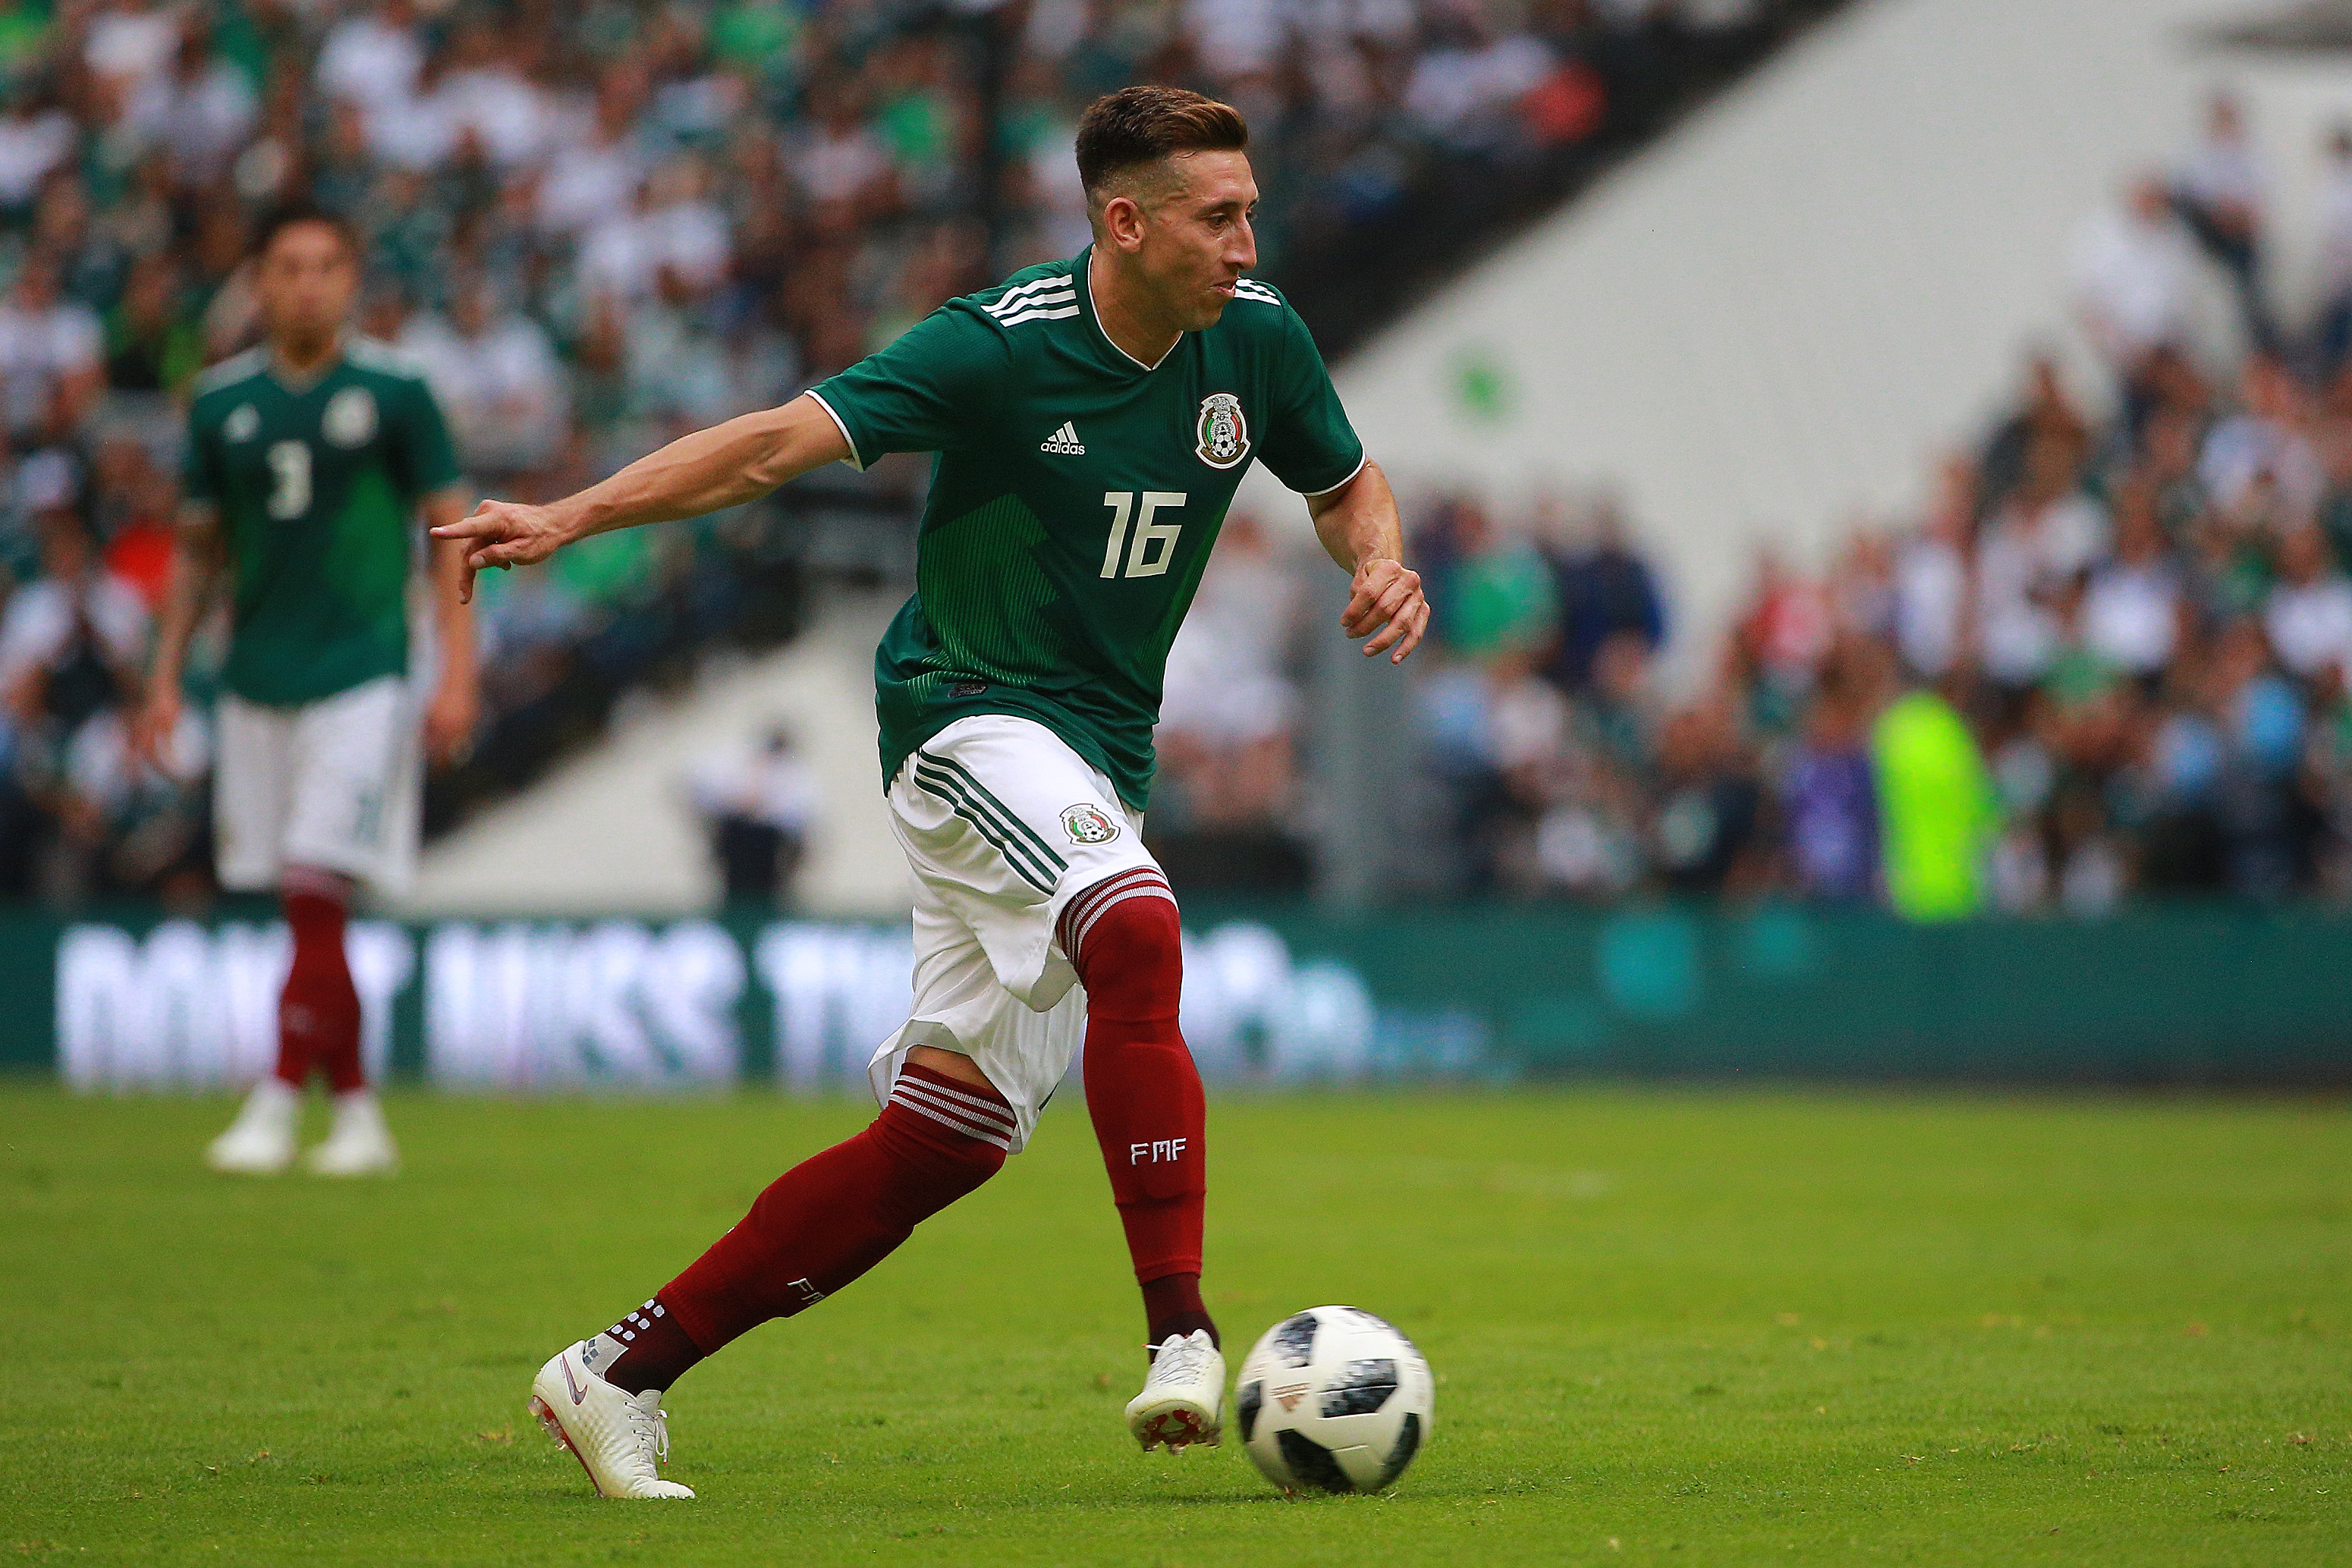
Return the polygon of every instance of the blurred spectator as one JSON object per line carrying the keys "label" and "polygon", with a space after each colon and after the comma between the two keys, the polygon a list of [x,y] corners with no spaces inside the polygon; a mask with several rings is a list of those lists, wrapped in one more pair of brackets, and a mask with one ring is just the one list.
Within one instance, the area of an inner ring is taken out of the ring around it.
{"label": "blurred spectator", "polygon": [[1972,541],[1976,479],[1966,460],[1953,459],[1945,465],[1937,499],[1918,532],[1897,547],[1894,579],[1893,634],[1906,668],[1916,677],[1933,681],[1948,673],[1969,645],[1968,549]]}
{"label": "blurred spectator", "polygon": [[38,256],[26,260],[0,309],[0,405],[9,436],[22,444],[39,444],[68,436],[90,408],[103,383],[103,332],[98,319],[86,306],[61,297],[55,262]]}
{"label": "blurred spectator", "polygon": [[2329,131],[2326,141],[2327,167],[2318,206],[2318,289],[2320,304],[2315,340],[2316,366],[2324,381],[2331,381],[2352,348],[2352,125],[2339,124]]}
{"label": "blurred spectator", "polygon": [[5,118],[0,118],[0,209],[20,214],[28,208],[47,175],[68,160],[79,138],[73,117],[44,99],[27,78],[19,74],[0,89],[5,94]]}
{"label": "blurred spectator", "polygon": [[41,578],[16,591],[0,618],[0,697],[24,730],[49,725],[62,740],[100,710],[118,705],[144,658],[148,615],[138,591],[103,570],[81,519],[68,512],[53,511],[41,517]]}
{"label": "blurred spectator", "polygon": [[2277,579],[2271,590],[2263,618],[2264,631],[2286,673],[2315,685],[2340,681],[2352,668],[2352,580],[2333,564],[2326,543],[2315,528],[2294,528],[2279,544]]}
{"label": "blurred spectator", "polygon": [[2204,442],[2197,473],[2214,506],[2238,521],[2254,525],[2308,517],[2315,509],[2326,486],[2326,474],[2316,451],[2305,433],[2309,418],[2309,400],[2282,358],[2264,350],[2250,357],[2242,377],[2242,409],[2215,425]]}
{"label": "blurred spectator", "polygon": [[2109,555],[2093,570],[2081,606],[2081,639],[2087,651],[2105,664],[2138,677],[2157,676],[2171,662],[2185,606],[2176,573],[2164,554],[2151,486],[2137,480],[2117,493],[2114,545]]}
{"label": "blurred spectator", "polygon": [[544,328],[500,301],[490,280],[477,274],[453,285],[447,316],[422,316],[408,322],[398,342],[421,362],[457,441],[460,459],[472,481],[492,491],[509,492],[552,465],[568,434],[569,396],[558,359]]}
{"label": "blurred spectator", "polygon": [[1983,905],[1982,873],[1994,817],[1991,789],[1979,745],[1958,710],[1933,692],[1915,689],[1890,704],[1875,721],[1871,737],[1871,757],[1888,901],[1896,912],[1912,920],[1940,921],[1973,916]]}
{"label": "blurred spectator", "polygon": [[708,759],[689,779],[689,797],[707,826],[727,905],[772,909],[792,905],[792,891],[820,804],[814,777],[800,757],[791,731],[780,727],[771,730],[757,749],[746,755],[738,750]]}
{"label": "blurred spectator", "polygon": [[1832,658],[1808,706],[1801,736],[1787,765],[1783,803],[1795,888],[1805,896],[1826,901],[1859,904],[1874,896],[1879,884],[1879,829],[1867,737],[1879,706],[1876,671],[1866,644],[1853,644]]}
{"label": "blurred spectator", "polygon": [[2159,348],[2185,346],[2193,336],[2198,260],[2192,239],[2177,218],[2169,192],[2162,181],[2149,176],[2133,186],[2124,210],[2102,212],[2087,224],[2078,236],[2072,271],[2084,330],[2122,380],[2134,380]]}
{"label": "blurred spectator", "polygon": [[1636,637],[1646,652],[1654,652],[1664,640],[1666,623],[1655,575],[1627,542],[1621,509],[1613,499],[1603,496],[1591,506],[1585,538],[1573,538],[1556,499],[1547,498],[1536,527],[1553,576],[1560,632],[1552,674],[1563,689],[1577,693],[1590,683],[1594,658],[1604,642],[1622,632]]}
{"label": "blurred spectator", "polygon": [[2268,347],[2273,336],[2262,294],[2260,270],[2265,184],[2234,95],[2218,91],[2210,99],[2204,134],[2176,171],[2172,193],[2174,204],[2201,247],[2228,273],[2236,292],[2251,342]]}
{"label": "blurred spectator", "polygon": [[1237,512],[1227,518],[1190,612],[1170,652],[1157,740],[1169,801],[1188,831],[1213,831],[1276,821],[1290,803],[1297,693],[1286,668],[1301,596],[1295,573],[1276,556],[1256,517]]}
{"label": "blurred spectator", "polygon": [[1480,498],[1465,494],[1450,502],[1446,527],[1448,563],[1444,571],[1440,615],[1444,641],[1473,660],[1530,652],[1546,645],[1558,628],[1559,602],[1551,570],[1532,543],[1522,535],[1498,528]]}

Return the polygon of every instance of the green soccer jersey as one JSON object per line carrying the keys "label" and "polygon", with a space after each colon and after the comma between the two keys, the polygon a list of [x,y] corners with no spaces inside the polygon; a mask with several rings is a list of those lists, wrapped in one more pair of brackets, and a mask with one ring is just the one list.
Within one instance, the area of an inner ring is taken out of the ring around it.
{"label": "green soccer jersey", "polygon": [[1215,327],[1184,335],[1159,365],[1146,367],[1112,343],[1097,322],[1087,284],[1089,252],[1028,269],[998,287],[947,303],[885,350],[812,390],[841,426],[860,467],[886,452],[938,453],[918,546],[917,590],[886,632],[876,663],[885,781],[916,747],[955,720],[974,714],[1011,714],[1043,723],[1113,781],[1122,800],[1139,810],[1148,800],[1165,661],[1237,486],[1251,461],[1261,461],[1291,489],[1311,496],[1339,487],[1365,458],[1307,327],[1274,287],[1244,278]]}
{"label": "green soccer jersey", "polygon": [[191,416],[184,486],[188,499],[215,507],[224,534],[234,586],[233,639],[223,678],[228,690],[252,702],[281,706],[315,702],[384,674],[405,673],[407,657],[406,588],[415,540],[415,512],[419,498],[455,483],[458,473],[442,416],[421,375],[405,359],[380,344],[353,338],[333,367],[305,387],[281,382],[262,348],[228,359],[200,378]]}

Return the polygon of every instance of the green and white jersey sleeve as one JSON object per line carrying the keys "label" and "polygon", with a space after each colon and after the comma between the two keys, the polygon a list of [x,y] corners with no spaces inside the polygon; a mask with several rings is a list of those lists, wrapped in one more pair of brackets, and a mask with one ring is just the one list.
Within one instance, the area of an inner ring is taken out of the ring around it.
{"label": "green and white jersey sleeve", "polygon": [[1318,349],[1303,320],[1285,300],[1280,306],[1283,320],[1276,408],[1258,455],[1265,467],[1292,490],[1307,497],[1321,496],[1347,483],[1364,465],[1365,452],[1344,411]]}
{"label": "green and white jersey sleeve", "polygon": [[1313,495],[1346,483],[1364,459],[1306,326],[1272,287],[1245,279],[1215,327],[1184,335],[1157,365],[1143,366],[1108,340],[1093,311],[1085,252],[945,305],[888,348],[811,391],[840,425],[861,466],[889,452],[938,454],[918,546],[917,588],[877,652],[877,703],[886,781],[921,742],[963,716],[991,712],[1036,719],[1112,779],[1129,806],[1148,800],[1164,662],[1243,474],[1260,458],[1291,487]]}
{"label": "green and white jersey sleeve", "polygon": [[975,406],[1003,382],[1011,367],[1007,343],[981,311],[963,308],[961,300],[940,308],[886,348],[812,391],[833,415],[851,445],[853,465],[861,468],[886,454],[947,452],[980,429]]}

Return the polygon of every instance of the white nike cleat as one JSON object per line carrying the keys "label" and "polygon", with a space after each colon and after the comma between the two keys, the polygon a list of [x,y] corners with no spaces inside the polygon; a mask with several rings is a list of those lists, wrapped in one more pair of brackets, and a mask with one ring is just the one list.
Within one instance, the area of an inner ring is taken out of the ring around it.
{"label": "white nike cleat", "polygon": [[399,1155],[373,1091],[362,1088],[334,1097],[334,1117],[329,1138],[306,1155],[305,1167],[315,1176],[354,1176],[393,1174],[398,1170]]}
{"label": "white nike cleat", "polygon": [[274,1175],[282,1172],[293,1160],[301,1105],[300,1092],[273,1074],[263,1078],[250,1092],[233,1124],[207,1147],[206,1161],[213,1169],[229,1174]]}
{"label": "white nike cleat", "polygon": [[583,1356],[594,1343],[593,1340],[567,1347],[541,1367],[534,1381],[529,1407],[553,1440],[578,1458],[600,1497],[628,1499],[692,1499],[696,1494],[684,1485],[660,1479],[656,1467],[668,1457],[666,1413],[659,1408],[660,1389],[630,1396],[592,1371]]}
{"label": "white nike cleat", "polygon": [[1171,1453],[1192,1444],[1218,1446],[1221,1437],[1221,1412],[1226,1380],[1224,1358],[1206,1330],[1197,1330],[1186,1336],[1171,1335],[1159,1345],[1141,1393],[1125,1407],[1129,1427],[1147,1453],[1157,1444],[1164,1444]]}

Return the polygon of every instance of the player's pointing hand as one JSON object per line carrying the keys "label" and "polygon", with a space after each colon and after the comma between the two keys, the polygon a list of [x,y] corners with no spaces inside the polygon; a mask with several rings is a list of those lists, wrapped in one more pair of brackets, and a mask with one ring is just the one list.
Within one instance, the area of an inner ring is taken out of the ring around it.
{"label": "player's pointing hand", "polygon": [[1360,564],[1353,576],[1350,599],[1342,615],[1342,630],[1350,637],[1371,635],[1363,651],[1368,657],[1388,651],[1392,664],[1401,664],[1422,641],[1429,623],[1430,609],[1423,591],[1421,575],[1389,558],[1373,558]]}
{"label": "player's pointing hand", "polygon": [[431,529],[435,537],[464,541],[466,549],[460,589],[460,601],[470,601],[477,570],[534,564],[549,558],[566,538],[565,531],[549,507],[486,499],[466,518]]}

